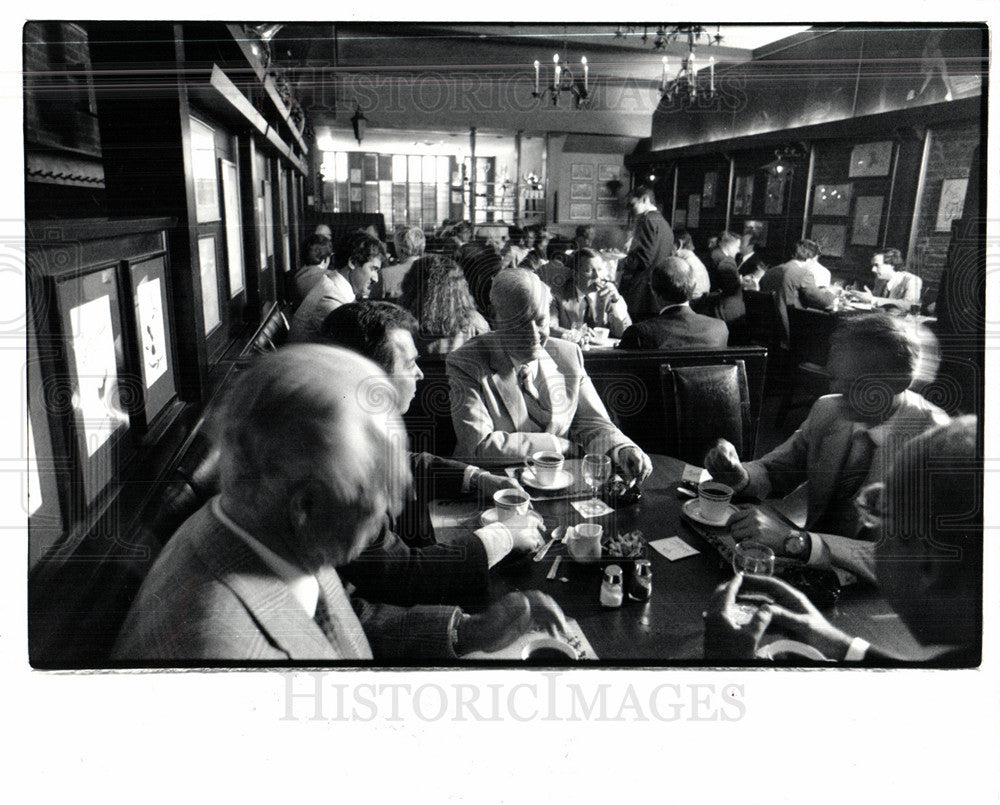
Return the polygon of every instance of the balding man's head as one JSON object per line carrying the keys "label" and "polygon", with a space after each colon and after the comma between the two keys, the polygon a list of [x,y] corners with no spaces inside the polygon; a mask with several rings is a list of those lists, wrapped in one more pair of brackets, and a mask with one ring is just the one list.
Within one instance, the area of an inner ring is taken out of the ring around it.
{"label": "balding man's head", "polygon": [[550,301],[550,291],[537,275],[527,269],[511,268],[500,272],[493,280],[490,296],[495,328],[502,336],[508,352],[519,359],[530,360],[538,356],[548,337],[548,316]]}
{"label": "balding man's head", "polygon": [[276,542],[271,547],[307,568],[349,562],[377,535],[386,511],[399,511],[411,479],[400,441],[405,432],[396,412],[394,388],[383,371],[367,359],[345,349],[317,345],[295,345],[262,358],[238,378],[229,395],[220,442],[221,490],[228,511],[242,513],[242,523],[256,523],[255,536]]}
{"label": "balding man's head", "polygon": [[653,292],[660,301],[661,306],[684,303],[690,300],[694,287],[694,279],[692,270],[688,263],[680,257],[668,257],[664,261],[653,266],[650,275],[650,285]]}

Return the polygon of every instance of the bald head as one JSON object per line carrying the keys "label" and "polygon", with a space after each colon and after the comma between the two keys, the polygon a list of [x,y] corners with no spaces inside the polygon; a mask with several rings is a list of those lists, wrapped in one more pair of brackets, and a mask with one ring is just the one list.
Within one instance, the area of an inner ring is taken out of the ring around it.
{"label": "bald head", "polygon": [[405,455],[397,442],[404,432],[396,412],[394,388],[382,370],[370,361],[348,350],[320,345],[294,345],[262,358],[238,378],[230,393],[220,442],[220,482],[225,508],[262,540],[275,542],[269,546],[309,569],[324,564],[340,565],[354,558],[375,537],[386,510],[399,511],[410,480]]}
{"label": "bald head", "polygon": [[513,359],[526,361],[538,358],[549,335],[549,319],[550,291],[537,275],[526,269],[513,268],[503,270],[494,277],[489,299],[493,310],[495,330],[501,335],[504,347]]}
{"label": "bald head", "polygon": [[650,285],[653,292],[659,301],[661,307],[673,304],[680,304],[690,300],[694,287],[694,279],[692,269],[686,261],[678,257],[669,257],[652,267],[650,277]]}

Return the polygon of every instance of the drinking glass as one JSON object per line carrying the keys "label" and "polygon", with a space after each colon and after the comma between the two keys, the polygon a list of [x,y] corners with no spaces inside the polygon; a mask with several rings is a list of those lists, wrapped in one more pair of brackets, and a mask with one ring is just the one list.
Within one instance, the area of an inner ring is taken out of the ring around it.
{"label": "drinking glass", "polygon": [[589,454],[584,457],[582,465],[584,480],[592,489],[592,499],[583,505],[585,516],[595,516],[602,511],[597,499],[598,489],[610,478],[611,470],[611,461],[608,456],[599,454]]}
{"label": "drinking glass", "polygon": [[[735,544],[733,552],[732,564],[736,573],[741,573],[745,575],[770,576],[774,575],[775,554],[771,548],[761,543],[748,540]],[[747,625],[752,619],[757,610],[756,606],[750,604],[737,602],[735,605],[734,620],[737,626]]]}

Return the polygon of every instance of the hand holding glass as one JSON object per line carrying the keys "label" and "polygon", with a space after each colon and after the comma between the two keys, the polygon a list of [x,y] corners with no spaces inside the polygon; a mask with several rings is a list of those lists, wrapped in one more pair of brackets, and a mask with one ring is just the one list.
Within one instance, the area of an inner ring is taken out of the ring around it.
{"label": "hand holding glass", "polygon": [[[735,545],[732,562],[735,572],[745,575],[772,576],[774,572],[775,556],[772,549],[762,543],[749,540],[745,540]],[[758,607],[743,603],[737,603],[734,622],[738,626],[743,626],[750,623]]]}

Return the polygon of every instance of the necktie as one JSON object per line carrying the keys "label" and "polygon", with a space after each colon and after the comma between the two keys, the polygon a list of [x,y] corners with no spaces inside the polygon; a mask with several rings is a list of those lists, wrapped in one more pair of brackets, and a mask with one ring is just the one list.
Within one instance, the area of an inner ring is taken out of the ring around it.
{"label": "necktie", "polygon": [[314,620],[340,657],[347,659],[371,659],[372,655],[370,646],[339,579],[335,581],[322,572],[317,576],[320,586]]}
{"label": "necktie", "polygon": [[523,391],[536,401],[540,400],[540,395],[537,387],[534,382],[533,374],[529,365],[525,364],[519,367],[518,372],[518,378],[519,384]]}

